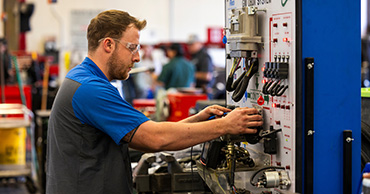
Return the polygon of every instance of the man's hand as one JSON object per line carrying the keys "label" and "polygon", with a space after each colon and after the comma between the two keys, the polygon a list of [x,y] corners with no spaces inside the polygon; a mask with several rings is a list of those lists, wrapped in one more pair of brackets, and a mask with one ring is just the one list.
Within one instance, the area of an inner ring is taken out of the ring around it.
{"label": "man's hand", "polygon": [[262,116],[258,114],[258,110],[254,108],[236,108],[226,116],[227,117],[222,118],[227,125],[225,129],[228,134],[238,134],[255,133],[258,131],[257,130],[253,128],[263,125]]}
{"label": "man's hand", "polygon": [[205,121],[209,119],[209,117],[214,116],[217,118],[220,118],[226,112],[230,112],[231,110],[227,108],[217,105],[211,105],[202,110],[196,114],[192,116],[180,121],[180,122],[187,123],[192,123]]}
{"label": "man's hand", "polygon": [[363,176],[363,178],[370,178],[370,173],[364,173]]}
{"label": "man's hand", "polygon": [[196,115],[198,120],[199,121],[203,121],[208,120],[208,118],[212,116],[216,116],[216,118],[218,118],[222,117],[225,112],[229,112],[232,110],[218,105],[212,105],[207,107],[201,111]]}

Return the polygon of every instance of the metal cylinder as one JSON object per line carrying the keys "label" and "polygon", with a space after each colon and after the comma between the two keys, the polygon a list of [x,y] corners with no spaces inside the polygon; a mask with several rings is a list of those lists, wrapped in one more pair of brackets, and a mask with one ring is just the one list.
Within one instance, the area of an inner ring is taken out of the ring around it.
{"label": "metal cylinder", "polygon": [[266,178],[266,188],[268,188],[279,187],[280,183],[280,177],[278,172],[276,171],[272,171],[270,172],[266,172],[264,173]]}

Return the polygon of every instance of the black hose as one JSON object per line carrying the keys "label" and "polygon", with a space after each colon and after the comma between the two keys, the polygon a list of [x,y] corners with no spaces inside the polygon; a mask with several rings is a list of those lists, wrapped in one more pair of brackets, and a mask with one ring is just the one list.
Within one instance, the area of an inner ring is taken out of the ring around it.
{"label": "black hose", "polygon": [[[235,59],[229,74],[226,81],[226,91],[231,92],[235,90],[236,86],[234,83],[234,75],[235,73],[240,67],[239,65],[241,61],[241,57],[240,59]],[[235,82],[238,83],[241,81],[242,76],[240,76]]]}
{"label": "black hose", "polygon": [[274,81],[270,81],[266,82],[263,86],[262,93],[265,94],[269,94],[269,92],[267,92],[268,88],[270,87],[273,82]]}
{"label": "black hose", "polygon": [[241,100],[247,88],[249,83],[250,77],[246,76],[244,76],[244,78],[242,82],[238,84],[238,85],[235,90],[235,91],[232,96],[233,101],[238,102]]}
{"label": "black hose", "polygon": [[255,57],[251,63],[251,66],[249,67],[248,72],[241,74],[245,76],[241,76],[243,79],[237,86],[232,96],[233,101],[238,102],[241,100],[245,93],[249,84],[249,81],[254,74],[258,72],[258,59],[256,58]]}
{"label": "black hose", "polygon": [[283,87],[279,89],[280,90],[276,92],[276,96],[281,96],[285,91],[288,87],[288,85],[284,86]]}

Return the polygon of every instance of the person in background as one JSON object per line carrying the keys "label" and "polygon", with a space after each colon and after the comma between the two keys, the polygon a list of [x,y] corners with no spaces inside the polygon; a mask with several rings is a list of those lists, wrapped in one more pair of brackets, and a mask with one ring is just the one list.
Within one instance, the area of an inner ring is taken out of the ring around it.
{"label": "person in background", "polygon": [[370,173],[364,173],[363,176],[363,178],[370,178]]}
{"label": "person in background", "polygon": [[203,93],[208,94],[209,98],[212,99],[212,86],[214,81],[213,76],[213,74],[214,66],[211,58],[203,44],[200,40],[197,35],[190,35],[188,41],[188,50],[191,55],[191,61],[195,66],[195,76],[196,82],[195,87],[197,88],[201,88],[203,92]]}
{"label": "person in background", "polygon": [[[99,14],[91,20],[87,30],[88,48],[88,55],[83,62],[69,71],[59,89],[52,108],[48,123],[46,170],[46,194],[133,194],[132,170],[128,147],[145,152],[171,151],[180,150],[229,134],[245,134],[258,132],[255,128],[263,124],[262,117],[255,108],[237,108],[233,110],[216,105],[209,106],[196,114],[178,122],[160,122],[152,121],[122,98],[117,90],[109,81],[116,80],[125,80],[129,78],[129,73],[134,64],[140,61],[139,51],[140,47],[140,32],[146,25],[146,21],[137,19],[126,12],[118,10],[108,10]],[[216,116],[216,119],[208,120],[212,116]],[[226,116],[221,117],[225,112],[229,112]]]}
{"label": "person in background", "polygon": [[143,45],[140,51],[140,54],[141,58],[140,62],[135,65],[135,68],[139,68],[148,69],[147,71],[141,72],[134,74],[129,75],[134,78],[136,91],[137,95],[137,98],[153,98],[153,82],[151,74],[153,72],[161,65],[159,60],[155,58],[154,57],[152,53],[154,49],[154,45]]}
{"label": "person in background", "polygon": [[160,74],[157,79],[157,83],[165,87],[165,89],[174,88],[187,87],[191,87],[194,82],[194,67],[184,56],[184,50],[181,44],[177,43],[173,43],[166,51],[168,56],[170,60],[166,65],[164,65],[162,70]]}
{"label": "person in background", "polygon": [[1,71],[2,71],[1,73],[3,77],[2,80],[3,84],[8,84],[13,83],[12,76],[13,74],[11,70],[12,70],[11,55],[8,48],[7,40],[4,38],[0,38],[0,54],[1,54],[0,58],[2,67]]}

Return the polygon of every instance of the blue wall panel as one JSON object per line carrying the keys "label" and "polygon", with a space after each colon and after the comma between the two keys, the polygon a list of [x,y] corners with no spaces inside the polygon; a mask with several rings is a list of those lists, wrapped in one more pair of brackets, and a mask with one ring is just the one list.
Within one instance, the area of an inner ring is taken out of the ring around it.
{"label": "blue wall panel", "polygon": [[361,98],[360,94],[361,78],[361,51],[360,28],[360,1],[340,0],[302,0],[302,57],[314,57],[315,61],[314,74],[315,74],[314,95],[314,172],[314,193],[343,193],[342,185],[343,175],[343,140],[342,130],[353,130],[353,136],[355,140],[352,145],[353,156],[352,193],[356,193],[357,186],[360,180],[361,165],[360,161],[361,143]]}

